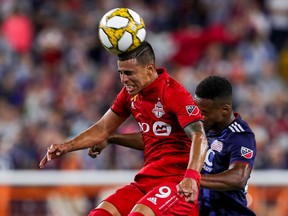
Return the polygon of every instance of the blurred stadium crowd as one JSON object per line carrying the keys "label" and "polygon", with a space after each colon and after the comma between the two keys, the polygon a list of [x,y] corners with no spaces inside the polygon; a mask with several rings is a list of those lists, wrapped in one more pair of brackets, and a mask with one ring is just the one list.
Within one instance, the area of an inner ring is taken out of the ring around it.
{"label": "blurred stadium crowd", "polygon": [[[146,24],[148,41],[154,46],[157,60],[157,67],[164,67],[193,94],[195,88],[201,79],[212,74],[221,74],[233,82],[235,111],[240,112],[243,118],[249,122],[255,132],[257,141],[257,156],[255,169],[288,169],[288,1],[278,0],[140,0],[115,1],[111,0],[2,0],[0,7],[1,20],[0,47],[0,169],[38,169],[38,164],[50,144],[62,141],[77,134],[98,120],[110,106],[122,86],[116,71],[116,57],[106,51],[99,43],[97,28],[100,18],[109,10],[116,7],[128,7],[138,12],[143,18]],[[89,158],[86,151],[79,151],[47,165],[47,169],[138,169],[142,163],[142,152],[111,145],[96,159]],[[118,132],[130,132],[138,130],[136,123],[130,118]]]}

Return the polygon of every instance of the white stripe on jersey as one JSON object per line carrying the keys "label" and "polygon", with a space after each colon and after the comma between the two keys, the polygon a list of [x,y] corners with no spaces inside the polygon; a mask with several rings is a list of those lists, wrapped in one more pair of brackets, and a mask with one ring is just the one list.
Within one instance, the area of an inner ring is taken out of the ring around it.
{"label": "white stripe on jersey", "polygon": [[241,125],[236,122],[232,123],[229,127],[229,129],[233,132],[244,132],[245,131],[242,127]]}

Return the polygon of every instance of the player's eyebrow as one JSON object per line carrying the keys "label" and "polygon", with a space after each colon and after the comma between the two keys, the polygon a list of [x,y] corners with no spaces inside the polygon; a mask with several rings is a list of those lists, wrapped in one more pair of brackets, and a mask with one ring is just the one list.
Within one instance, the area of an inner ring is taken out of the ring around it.
{"label": "player's eyebrow", "polygon": [[133,73],[133,71],[127,70],[118,70],[118,73],[121,74],[127,74],[125,75],[129,74],[128,75]]}

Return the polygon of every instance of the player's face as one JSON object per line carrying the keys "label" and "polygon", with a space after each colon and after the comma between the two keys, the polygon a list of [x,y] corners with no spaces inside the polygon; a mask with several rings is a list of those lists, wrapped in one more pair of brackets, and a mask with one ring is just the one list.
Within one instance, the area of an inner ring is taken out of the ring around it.
{"label": "player's face", "polygon": [[213,100],[200,98],[196,96],[195,95],[194,99],[196,103],[201,111],[204,118],[204,126],[206,130],[208,129],[210,130],[217,131],[220,129],[222,129],[222,126],[224,119],[223,109],[221,104],[215,104],[215,102]]}
{"label": "player's face", "polygon": [[127,91],[130,95],[135,95],[137,94],[155,80],[155,72],[153,72],[152,65],[148,65],[144,66],[137,64],[137,61],[134,59],[128,59],[130,60],[122,61],[118,61],[118,73],[119,71],[121,81],[124,85]]}

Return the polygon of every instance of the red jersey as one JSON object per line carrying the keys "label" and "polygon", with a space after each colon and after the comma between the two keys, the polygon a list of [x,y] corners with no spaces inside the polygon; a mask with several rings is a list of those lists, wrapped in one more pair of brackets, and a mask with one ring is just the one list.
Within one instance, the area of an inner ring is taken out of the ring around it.
{"label": "red jersey", "polygon": [[191,141],[184,132],[183,128],[191,123],[199,120],[203,120],[200,110],[196,105],[190,93],[180,84],[171,77],[163,67],[157,70],[159,77],[152,83],[135,96],[130,96],[124,86],[117,96],[111,108],[116,114],[122,117],[128,117],[132,114],[138,123],[145,144],[144,149],[144,166],[136,176],[135,181],[141,177],[150,177],[179,176],[183,176],[188,164],[190,151]]}

